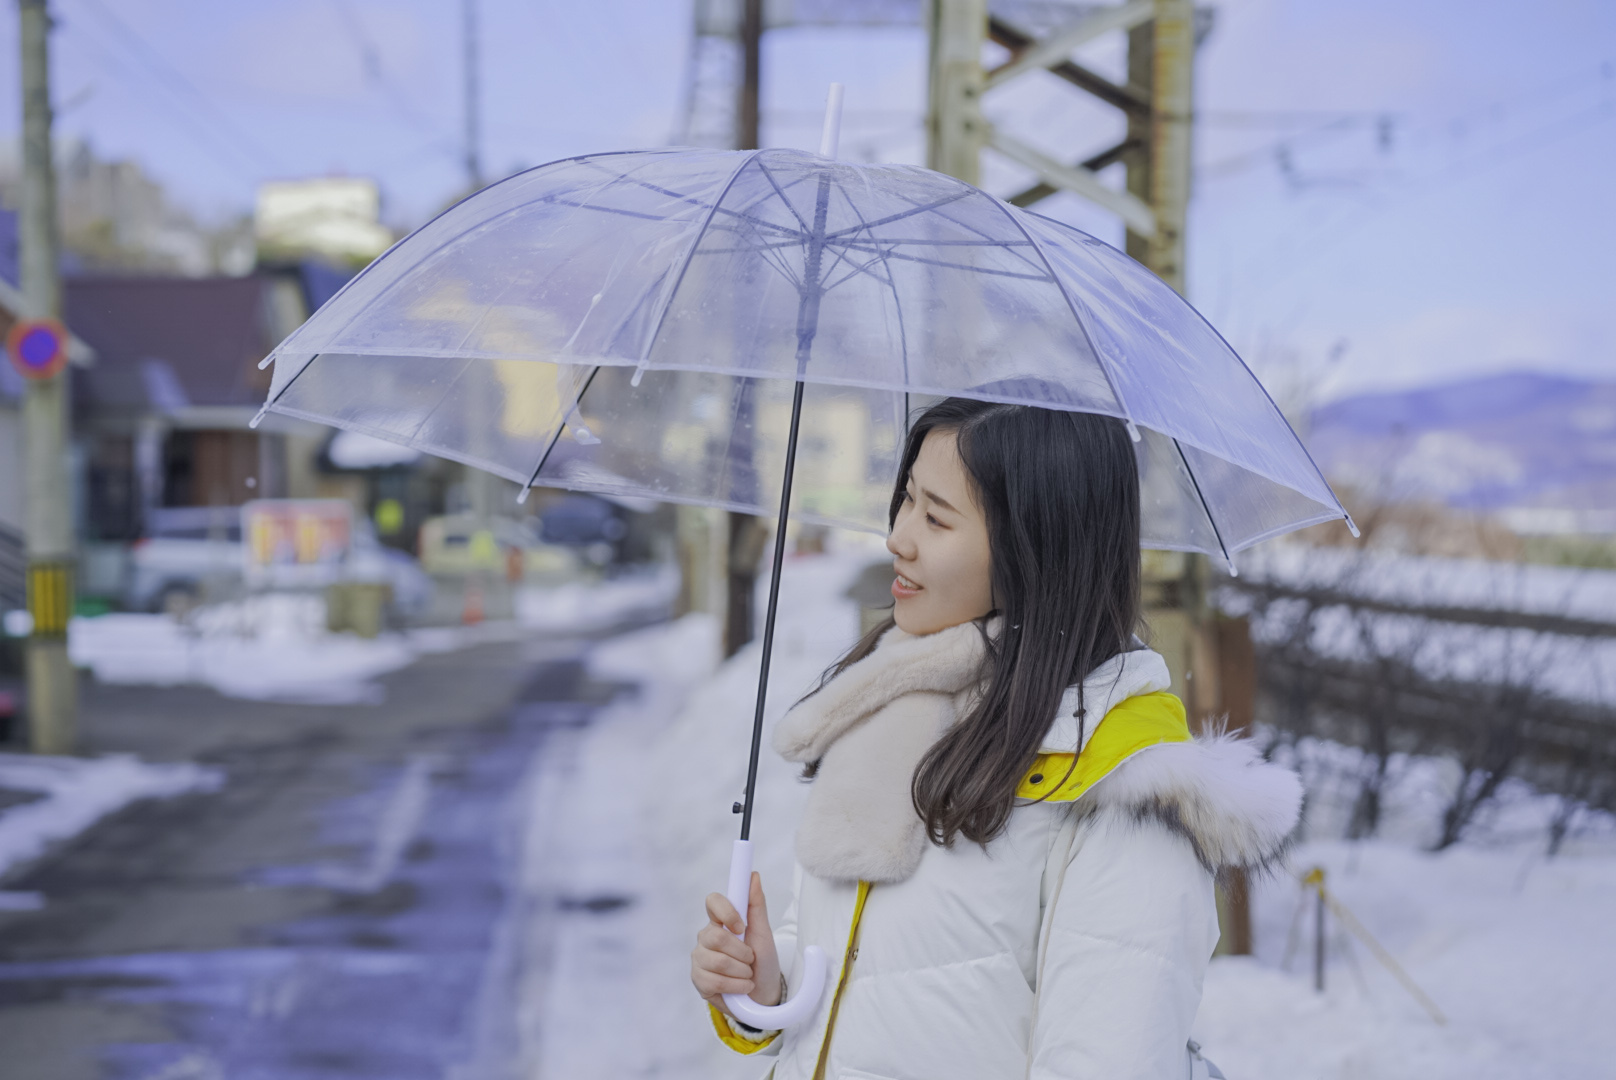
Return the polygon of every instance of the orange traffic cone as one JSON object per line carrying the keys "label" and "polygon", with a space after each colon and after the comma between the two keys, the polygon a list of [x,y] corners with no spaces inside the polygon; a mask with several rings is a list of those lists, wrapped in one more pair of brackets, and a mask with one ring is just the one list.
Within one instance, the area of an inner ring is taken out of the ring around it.
{"label": "orange traffic cone", "polygon": [[483,591],[480,584],[468,578],[464,596],[462,619],[463,625],[475,625],[481,623],[485,616]]}

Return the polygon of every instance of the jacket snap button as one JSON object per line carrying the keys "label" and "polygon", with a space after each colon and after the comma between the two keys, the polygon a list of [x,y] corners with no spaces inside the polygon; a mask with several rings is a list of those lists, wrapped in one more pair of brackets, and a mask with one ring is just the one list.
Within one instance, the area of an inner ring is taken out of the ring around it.
{"label": "jacket snap button", "polygon": [[1041,783],[1045,777],[1040,773],[1035,773],[1028,778],[1030,783],[1035,785]]}

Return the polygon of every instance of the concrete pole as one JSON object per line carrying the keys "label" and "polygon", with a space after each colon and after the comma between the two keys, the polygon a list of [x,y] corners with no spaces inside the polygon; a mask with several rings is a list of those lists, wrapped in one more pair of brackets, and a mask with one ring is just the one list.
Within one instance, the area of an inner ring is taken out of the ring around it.
{"label": "concrete pole", "polygon": [[983,83],[981,55],[988,24],[987,0],[932,0],[930,15],[930,59],[927,166],[976,186],[980,181],[980,158],[986,133],[981,114]]}
{"label": "concrete pole", "polygon": [[[24,405],[25,523],[28,564],[28,605],[35,622],[27,653],[28,708],[32,748],[39,753],[70,753],[76,745],[76,681],[66,650],[66,625],[73,601],[74,542],[68,452],[68,373],[64,371],[48,380],[28,380]],[[19,0],[20,61],[24,118],[22,196],[19,220],[21,288],[29,317],[59,317],[61,296],[57,267],[57,228],[48,53],[49,17],[46,0]]]}
{"label": "concrete pole", "polygon": [[1181,294],[1185,292],[1184,258],[1186,217],[1191,175],[1191,128],[1193,100],[1194,14],[1191,0],[1156,0],[1156,12],[1153,22],[1153,61],[1152,65],[1149,200],[1157,219],[1157,233],[1149,241],[1147,265]]}
{"label": "concrete pole", "polygon": [[[727,529],[721,539],[726,560],[722,647],[725,658],[733,655],[753,639],[756,633],[754,602],[757,572],[767,534],[761,520],[746,513],[728,512]],[[742,76],[737,87],[735,149],[758,149],[761,141],[761,48],[764,29],[764,0],[743,0],[739,33]],[[750,396],[739,398],[739,408],[744,410],[735,420],[737,428],[747,429],[756,404]]]}
{"label": "concrete pole", "polygon": [[467,177],[468,191],[475,192],[484,185],[480,146],[479,69],[477,16],[477,0],[462,0],[464,72],[464,161]]}
{"label": "concrete pole", "polygon": [[[1147,199],[1155,214],[1158,229],[1152,238],[1129,236],[1127,249],[1179,293],[1186,293],[1185,236],[1192,167],[1193,61],[1196,48],[1193,0],[1156,0],[1154,20],[1130,33],[1129,83],[1149,87],[1152,109],[1143,136],[1150,151],[1139,169],[1129,166],[1129,188]],[[1235,723],[1233,686],[1225,670],[1236,658],[1234,627],[1221,626],[1208,600],[1211,569],[1206,556],[1173,557],[1161,552],[1146,560],[1147,595],[1172,598],[1168,608],[1148,613],[1161,651],[1175,658],[1174,670],[1185,672],[1180,691],[1195,722],[1225,714]],[[1219,888],[1220,953],[1247,954],[1252,950],[1248,884],[1242,871],[1228,872]]]}

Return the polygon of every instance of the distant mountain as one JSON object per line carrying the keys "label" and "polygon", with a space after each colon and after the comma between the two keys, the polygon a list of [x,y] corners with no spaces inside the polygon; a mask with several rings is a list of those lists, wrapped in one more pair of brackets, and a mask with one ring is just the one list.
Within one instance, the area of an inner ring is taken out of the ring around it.
{"label": "distant mountain", "polygon": [[1382,499],[1430,498],[1460,509],[1487,511],[1524,508],[1606,513],[1616,509],[1616,382],[1516,372],[1409,391],[1359,395],[1314,410],[1303,438],[1328,477]]}

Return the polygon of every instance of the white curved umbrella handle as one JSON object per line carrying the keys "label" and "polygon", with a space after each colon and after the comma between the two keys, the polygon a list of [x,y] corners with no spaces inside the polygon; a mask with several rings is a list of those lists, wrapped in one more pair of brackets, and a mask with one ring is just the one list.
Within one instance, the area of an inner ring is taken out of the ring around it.
{"label": "white curved umbrella handle", "polygon": [[[743,994],[724,994],[723,999],[731,1014],[743,1023],[764,1030],[781,1030],[807,1019],[816,1010],[827,980],[828,961],[820,947],[810,945],[805,949],[803,978],[797,992],[779,1006],[763,1006]],[[736,840],[733,847],[728,886],[726,896],[741,915],[743,926],[748,913],[752,859],[751,841]]]}

